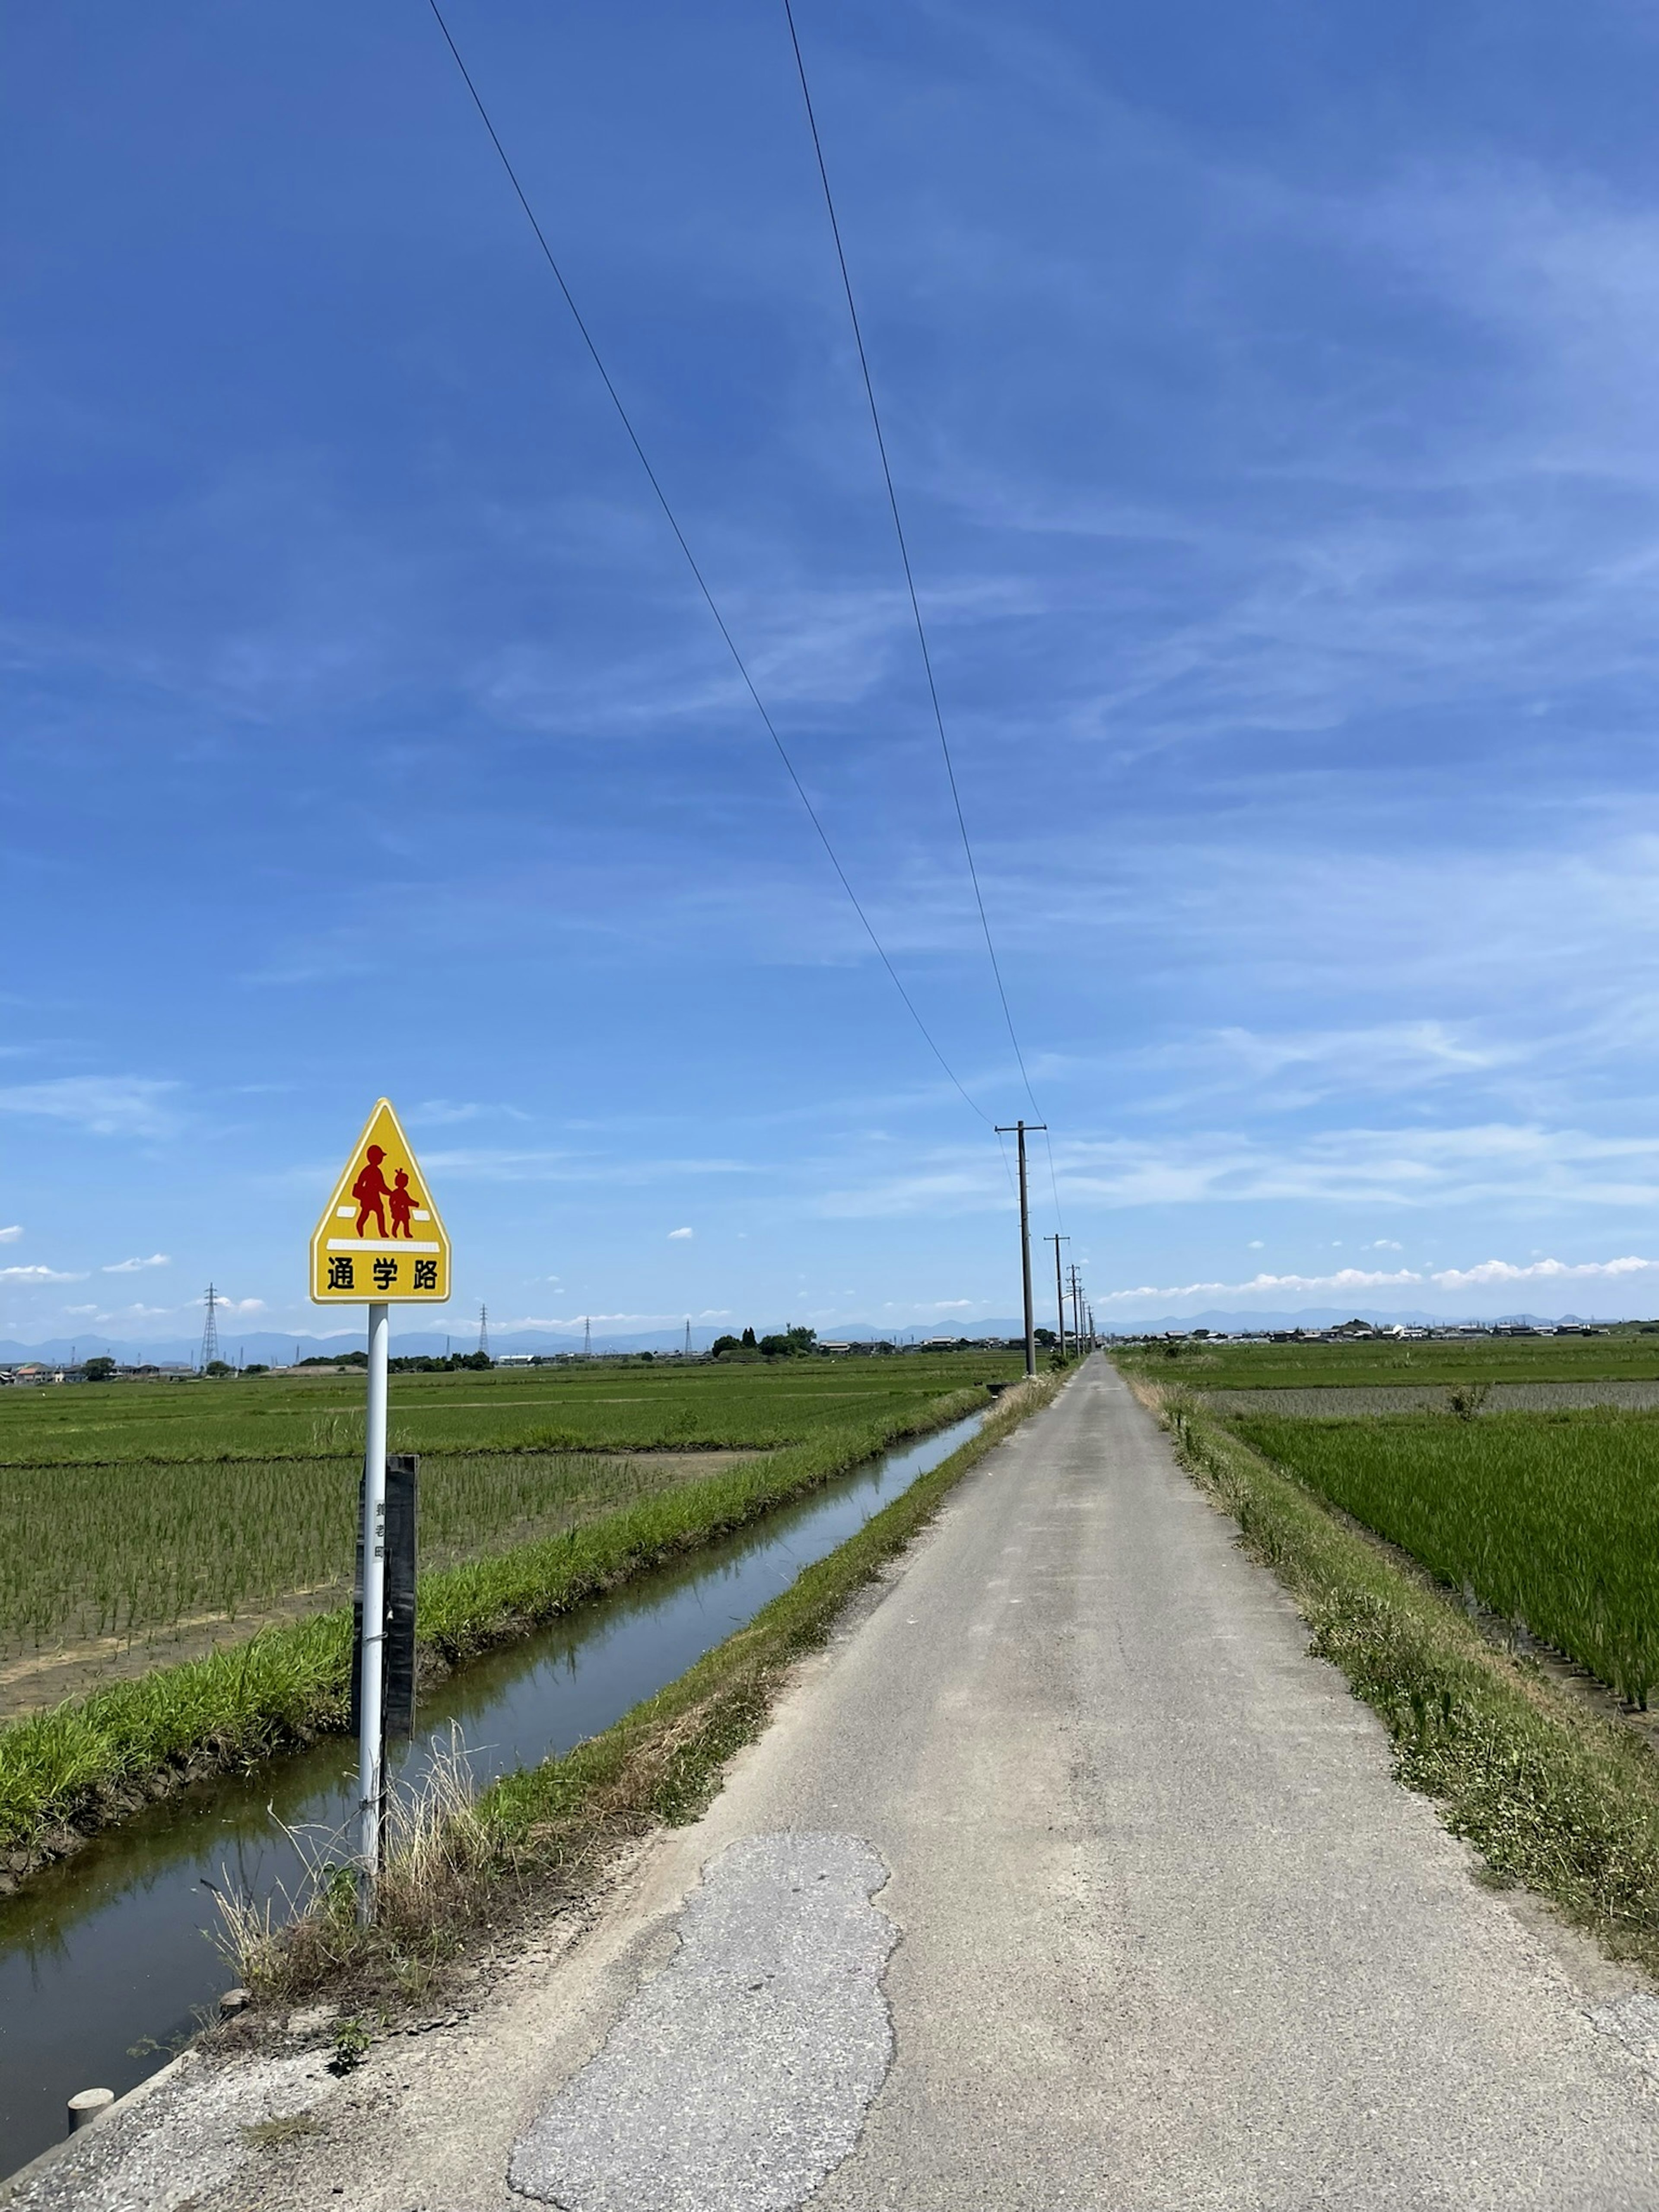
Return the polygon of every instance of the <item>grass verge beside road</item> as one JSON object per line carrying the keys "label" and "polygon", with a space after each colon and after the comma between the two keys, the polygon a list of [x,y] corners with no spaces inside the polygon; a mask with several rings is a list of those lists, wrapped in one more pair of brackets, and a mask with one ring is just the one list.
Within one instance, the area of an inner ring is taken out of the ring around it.
{"label": "grass verge beside road", "polygon": [[[244,1644],[92,1693],[0,1729],[0,1843],[9,1884],[44,1859],[64,1855],[86,1834],[188,1779],[251,1764],[345,1726],[349,1667],[350,1612],[337,1610],[259,1632]],[[423,1663],[442,1669],[510,1639],[672,1558],[723,1535],[849,1470],[895,1441],[933,1431],[987,1403],[982,1386],[950,1392],[878,1418],[822,1430],[806,1441],[664,1492],[581,1528],[421,1577],[419,1618]]]}
{"label": "grass verge beside road", "polygon": [[426,1992],[471,1929],[509,1909],[527,1887],[578,1892],[616,1844],[657,1824],[693,1820],[715,1795],[726,1760],[757,1735],[793,1662],[824,1641],[850,1599],[910,1541],[964,1474],[1024,1419],[1051,1401],[1066,1378],[1054,1374],[1009,1390],[975,1436],[912,1486],[688,1672],[566,1756],[501,1778],[475,1805],[442,1787],[433,1807],[405,1812],[381,1888],[380,1922],[369,1930],[356,1927],[349,1879],[322,1880],[308,1909],[294,1923],[274,1929],[256,1915],[233,1923],[239,1978],[262,1999],[289,2002],[323,1990],[365,2008]]}
{"label": "grass verge beside road", "polygon": [[1399,1779],[1437,1801],[1447,1826],[1477,1848],[1497,1882],[1526,1885],[1597,1936],[1609,1951],[1659,1971],[1659,1761],[1628,1729],[1575,1699],[1529,1661],[1492,1647],[1455,1602],[1181,1393],[1141,1380],[1135,1387],[1170,1427],[1182,1461],[1207,1493],[1238,1521],[1248,1551],[1268,1565],[1296,1599],[1312,1632],[1311,1650],[1335,1664],[1389,1731]]}

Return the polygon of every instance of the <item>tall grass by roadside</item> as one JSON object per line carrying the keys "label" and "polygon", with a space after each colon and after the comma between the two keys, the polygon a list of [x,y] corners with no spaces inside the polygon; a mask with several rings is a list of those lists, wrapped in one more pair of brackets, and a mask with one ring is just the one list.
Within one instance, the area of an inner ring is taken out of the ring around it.
{"label": "tall grass by roadside", "polygon": [[[0,1848],[38,1855],[70,1844],[69,1833],[99,1826],[183,1778],[248,1764],[345,1725],[349,1662],[349,1613],[340,1610],[262,1632],[241,1645],[106,1688],[0,1729]],[[982,1389],[940,1395],[887,1419],[825,1430],[809,1442],[678,1487],[564,1534],[422,1577],[418,1606],[421,1645],[429,1663],[451,1664],[516,1636],[671,1558],[720,1536],[848,1470],[899,1438],[931,1431],[985,1404]]]}
{"label": "tall grass by roadside", "polygon": [[[495,1839],[480,1812],[470,1762],[459,1730],[453,1726],[449,1741],[429,1762],[416,1789],[394,1786],[388,1796],[377,1909],[384,1924],[409,1933],[419,1929],[422,1940],[397,1950],[395,1978],[402,1995],[422,1995],[441,1956],[440,1931],[464,1925],[498,1857]],[[228,1888],[215,1887],[222,1944],[244,1987],[266,1989],[291,1978],[292,1929],[307,1923],[310,1977],[315,1979],[321,1959],[349,1957],[356,1947],[356,1878],[344,1838],[289,1832],[306,1870],[297,1893],[257,1900]]]}
{"label": "tall grass by roadside", "polygon": [[1600,1717],[1548,1680],[1533,1662],[1493,1649],[1449,1597],[1416,1576],[1363,1531],[1337,1518],[1321,1498],[1180,1393],[1160,1393],[1142,1381],[1139,1394],[1160,1407],[1185,1463],[1207,1492],[1238,1521],[1246,1547],[1293,1593],[1312,1632],[1312,1651],[1335,1664],[1388,1728],[1401,1780],[1437,1800],[1447,1826],[1475,1845],[1498,1881],[1523,1884],[1551,1899],[1612,1950],[1659,1969],[1659,1760],[1618,1721]]}
{"label": "tall grass by roadside", "polygon": [[1659,1676],[1659,1415],[1596,1410],[1565,1414],[1486,1414],[1478,1420],[1427,1416],[1333,1422],[1234,1416],[1227,1424],[1256,1449],[1419,1560],[1453,1589],[1470,1588],[1484,1607],[1526,1627],[1578,1660],[1620,1694],[1644,1708]]}
{"label": "tall grass by roadside", "polygon": [[374,1928],[356,1927],[352,1890],[340,1867],[322,1863],[292,1924],[276,1930],[269,1917],[231,1910],[227,1934],[238,1978],[261,1997],[290,2001],[319,1991],[370,2004],[424,1990],[473,1927],[532,1887],[578,1889],[617,1843],[659,1822],[678,1825],[696,1818],[716,1792],[726,1760],[757,1735],[792,1662],[824,1640],[851,1597],[902,1550],[969,1468],[1061,1389],[1065,1376],[1053,1374],[1008,1390],[973,1437],[908,1488],[685,1674],[567,1755],[501,1778],[477,1802],[456,1805],[453,1771],[441,1779],[435,1811],[407,1807],[403,1816],[433,1875],[416,1880],[414,1843],[390,1852]]}

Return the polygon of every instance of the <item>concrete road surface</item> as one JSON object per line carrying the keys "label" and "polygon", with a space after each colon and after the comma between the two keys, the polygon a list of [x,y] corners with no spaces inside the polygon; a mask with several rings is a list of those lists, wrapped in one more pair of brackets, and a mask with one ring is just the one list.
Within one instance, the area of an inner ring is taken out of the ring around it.
{"label": "concrete road surface", "polygon": [[[702,1822],[646,1845],[588,1926],[520,1963],[463,2025],[379,2050],[343,2089],[304,2089],[320,2133],[242,2155],[199,2203],[532,2212],[738,2212],[794,2205],[921,2212],[1287,2212],[1456,2207],[1583,2212],[1659,2204],[1659,2003],[1535,1908],[1485,1891],[1427,1803],[1394,1784],[1381,1729],[1320,1662],[1291,1605],[1173,1464],[1162,1433],[1099,1359],[969,1478],[893,1577],[801,1677]],[[104,2181],[61,2202],[121,2203],[113,2143]],[[184,2204],[151,2180],[147,2203]]]}

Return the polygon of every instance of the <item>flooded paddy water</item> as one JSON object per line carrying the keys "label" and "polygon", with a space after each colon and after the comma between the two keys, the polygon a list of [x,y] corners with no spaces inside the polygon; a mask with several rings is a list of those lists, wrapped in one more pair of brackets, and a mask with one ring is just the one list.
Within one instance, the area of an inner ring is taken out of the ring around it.
{"label": "flooded paddy water", "polygon": [[[213,1885],[260,1900],[297,1890],[306,1869],[289,1829],[318,1839],[342,1832],[355,1804],[354,1746],[342,1736],[242,1777],[196,1784],[102,1834],[0,1905],[0,2175],[10,2172],[64,2135],[68,2097],[94,2085],[123,2094],[157,2069],[195,2031],[233,1977],[219,1950]],[[979,1413],[900,1447],[722,1541],[694,1553],[453,1675],[422,1701],[418,1740],[393,1752],[394,1780],[418,1783],[433,1750],[459,1728],[479,1784],[569,1749],[676,1678],[978,1430]]]}

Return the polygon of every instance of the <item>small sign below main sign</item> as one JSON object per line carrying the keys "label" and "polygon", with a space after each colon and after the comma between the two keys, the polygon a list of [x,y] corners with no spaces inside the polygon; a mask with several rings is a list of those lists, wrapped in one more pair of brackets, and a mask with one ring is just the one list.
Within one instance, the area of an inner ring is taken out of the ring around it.
{"label": "small sign below main sign", "polygon": [[377,1103],[311,1240],[311,1297],[319,1303],[443,1302],[449,1297],[450,1243],[416,1161],[388,1099]]}

